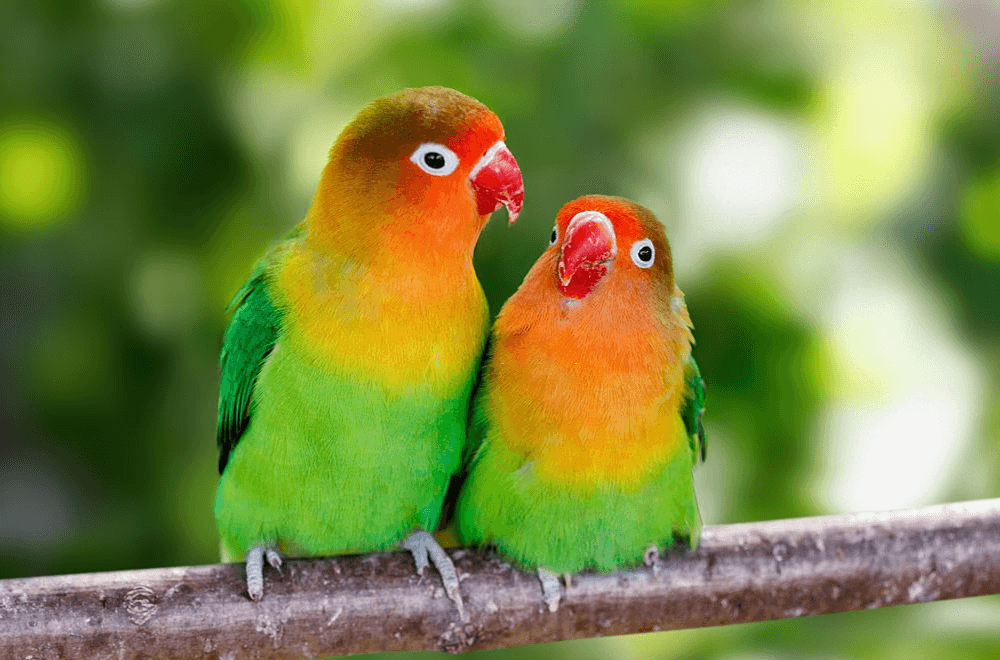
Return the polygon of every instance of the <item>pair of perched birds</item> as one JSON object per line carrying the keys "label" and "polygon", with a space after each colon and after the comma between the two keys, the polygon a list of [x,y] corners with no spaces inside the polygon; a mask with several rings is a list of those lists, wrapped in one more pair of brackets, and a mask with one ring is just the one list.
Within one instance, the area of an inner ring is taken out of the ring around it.
{"label": "pair of perched birds", "polygon": [[548,247],[489,329],[489,312],[472,264],[474,244],[491,213],[505,205],[512,223],[522,207],[524,183],[498,118],[480,102],[448,88],[407,89],[372,102],[345,128],[332,149],[306,220],[262,258],[237,296],[224,337],[218,431],[221,476],[214,507],[225,560],[245,558],[249,596],[262,598],[264,561],[279,569],[282,556],[314,556],[408,548],[422,573],[430,556],[461,613],[462,600],[453,564],[434,539],[449,481],[465,467],[468,473],[456,507],[458,533],[465,543],[489,543],[521,565],[538,569],[548,608],[556,609],[562,593],[556,574],[653,562],[679,536],[696,546],[701,525],[693,490],[692,469],[705,450],[702,416],[705,389],[691,353],[691,321],[673,277],[670,251],[663,227],[649,210],[624,199],[589,195],[566,204],[558,214]]}

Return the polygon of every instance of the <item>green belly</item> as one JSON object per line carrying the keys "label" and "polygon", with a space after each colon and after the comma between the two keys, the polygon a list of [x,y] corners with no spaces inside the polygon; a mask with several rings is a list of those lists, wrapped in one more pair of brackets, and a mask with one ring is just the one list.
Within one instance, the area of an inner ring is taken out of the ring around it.
{"label": "green belly", "polygon": [[526,567],[542,567],[554,572],[575,572],[587,567],[605,571],[641,563],[644,551],[655,543],[661,550],[672,545],[675,535],[687,538],[692,545],[697,545],[701,524],[693,487],[693,457],[686,444],[663,464],[653,467],[644,483],[627,490],[612,484],[602,486],[574,487],[548,482],[538,477],[524,458],[511,452],[502,441],[488,438],[462,491],[458,512],[459,529],[465,542],[490,542],[505,554]]}
{"label": "green belly", "polygon": [[417,384],[404,390],[389,391],[374,381],[325,372],[279,344],[261,372],[254,393],[256,403],[249,426],[233,451],[216,493],[215,513],[224,551],[238,561],[253,544],[276,545],[293,555],[320,555],[383,550],[396,544],[413,529],[433,530],[439,521],[442,500],[452,474],[458,469],[466,433],[467,404],[475,365],[468,365],[446,384]]}

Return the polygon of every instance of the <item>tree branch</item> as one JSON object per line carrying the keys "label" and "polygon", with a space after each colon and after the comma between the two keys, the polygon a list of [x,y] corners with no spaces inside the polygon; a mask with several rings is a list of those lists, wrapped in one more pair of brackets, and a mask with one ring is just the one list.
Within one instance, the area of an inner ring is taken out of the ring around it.
{"label": "tree branch", "polygon": [[491,555],[456,549],[450,551],[460,572],[469,621],[459,621],[453,604],[445,597],[436,572],[418,580],[409,554],[389,553],[286,562],[282,576],[265,569],[265,597],[257,604],[246,597],[243,564],[217,565],[19,579],[0,581],[0,658],[294,658],[394,650],[466,651],[551,641],[757,621],[1000,593],[1000,499],[929,507],[903,512],[806,518],[705,528],[699,550],[668,555],[658,579],[646,568],[606,575],[577,574],[556,614],[546,611],[537,577],[518,571]]}

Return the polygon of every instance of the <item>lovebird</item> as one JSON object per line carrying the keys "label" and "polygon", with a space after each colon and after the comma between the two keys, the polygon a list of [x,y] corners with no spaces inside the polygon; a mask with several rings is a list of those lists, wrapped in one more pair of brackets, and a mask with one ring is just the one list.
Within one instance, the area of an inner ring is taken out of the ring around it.
{"label": "lovebird", "polygon": [[556,611],[562,594],[557,575],[592,568],[603,572],[644,562],[659,568],[659,552],[680,537],[696,548],[702,527],[691,474],[696,463],[705,458],[706,441],[703,423],[705,387],[692,353],[692,325],[682,294],[674,280],[670,248],[663,226],[648,209],[625,199],[592,195],[569,202],[559,211],[548,247],[500,311],[490,336],[470,424],[471,463],[457,506],[458,533],[466,543],[488,543],[523,567],[537,568],[548,609]]}
{"label": "lovebird", "polygon": [[217,434],[220,475],[214,508],[224,561],[246,559],[248,595],[255,601],[263,596],[263,561],[280,570],[282,556],[318,556],[386,550],[401,545],[413,552],[420,573],[431,556],[461,614],[462,602],[454,567],[430,534],[438,524],[449,479],[459,469],[467,431],[469,403],[488,329],[488,306],[471,261],[475,244],[490,215],[504,204],[512,223],[522,207],[524,192],[520,169],[504,142],[504,128],[495,114],[478,101],[449,88],[407,89],[371,102],[342,132],[333,145],[307,217],[261,259],[231,305],[232,315],[223,337]]}

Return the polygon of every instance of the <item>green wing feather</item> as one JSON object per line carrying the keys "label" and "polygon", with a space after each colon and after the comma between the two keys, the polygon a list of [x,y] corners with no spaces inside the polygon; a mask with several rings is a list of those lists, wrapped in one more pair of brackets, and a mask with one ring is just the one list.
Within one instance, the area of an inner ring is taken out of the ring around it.
{"label": "green wing feather", "polygon": [[686,371],[685,399],[682,417],[689,437],[689,441],[692,452],[703,462],[706,458],[707,448],[706,436],[703,421],[705,402],[705,384],[693,355],[688,360]]}
{"label": "green wing feather", "polygon": [[225,469],[231,453],[246,429],[251,417],[253,391],[259,374],[277,339],[281,318],[268,293],[267,267],[269,259],[265,257],[255,265],[252,276],[236,295],[229,308],[235,310],[225,332],[220,357],[221,375],[217,433],[219,452],[219,473]]}

